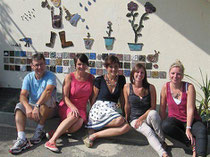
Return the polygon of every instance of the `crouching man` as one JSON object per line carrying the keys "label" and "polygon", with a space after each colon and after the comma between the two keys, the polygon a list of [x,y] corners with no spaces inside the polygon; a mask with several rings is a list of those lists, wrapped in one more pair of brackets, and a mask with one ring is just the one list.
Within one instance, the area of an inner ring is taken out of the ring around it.
{"label": "crouching man", "polygon": [[[23,81],[20,96],[20,103],[17,104],[15,108],[15,119],[17,131],[18,136],[16,141],[13,146],[9,150],[9,152],[15,154],[20,153],[21,151],[30,147],[30,142],[33,144],[38,144],[46,136],[43,130],[46,119],[54,116],[57,110],[56,105],[56,76],[51,72],[46,70],[45,59],[43,54],[38,54],[38,53],[32,56],[31,69],[34,71],[26,75]],[[37,122],[38,124],[34,134],[32,138],[28,141],[25,134],[25,124],[27,118],[31,119]]]}

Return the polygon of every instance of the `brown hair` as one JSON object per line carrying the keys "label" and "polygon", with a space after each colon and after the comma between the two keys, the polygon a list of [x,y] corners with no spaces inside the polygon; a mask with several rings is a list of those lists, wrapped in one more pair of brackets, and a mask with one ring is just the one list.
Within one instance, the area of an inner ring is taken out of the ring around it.
{"label": "brown hair", "polygon": [[145,76],[142,82],[142,86],[145,88],[148,88],[149,86],[149,84],[147,80],[147,75],[146,68],[140,63],[139,63],[135,64],[135,65],[132,69],[131,73],[130,74],[130,81],[133,85],[134,83],[134,73],[138,71],[139,69],[143,69],[145,73]]}
{"label": "brown hair", "polygon": [[43,54],[41,53],[37,53],[32,56],[32,61],[35,60],[42,60],[42,58],[45,62],[45,58]]}
{"label": "brown hair", "polygon": [[105,59],[104,66],[107,68],[109,65],[117,63],[119,66],[120,64],[119,60],[116,56],[112,55],[108,55]]}

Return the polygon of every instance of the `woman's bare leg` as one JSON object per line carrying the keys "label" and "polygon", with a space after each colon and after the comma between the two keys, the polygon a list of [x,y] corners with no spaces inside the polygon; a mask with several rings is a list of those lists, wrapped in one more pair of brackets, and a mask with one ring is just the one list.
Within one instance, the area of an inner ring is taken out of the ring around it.
{"label": "woman's bare leg", "polygon": [[58,138],[63,134],[67,131],[66,130],[79,120],[79,118],[77,117],[72,116],[68,116],[67,118],[62,121],[56,130],[52,137],[49,141],[51,143],[55,143]]}
{"label": "woman's bare leg", "polygon": [[106,127],[110,127],[109,128],[96,132],[90,135],[89,138],[92,142],[93,141],[98,138],[108,137],[121,135],[129,131],[130,127],[125,121],[123,117],[119,117],[113,120],[108,124],[107,123]]}
{"label": "woman's bare leg", "polygon": [[77,131],[82,127],[84,120],[81,118],[80,118],[69,128],[68,128],[66,132],[69,133],[73,133]]}

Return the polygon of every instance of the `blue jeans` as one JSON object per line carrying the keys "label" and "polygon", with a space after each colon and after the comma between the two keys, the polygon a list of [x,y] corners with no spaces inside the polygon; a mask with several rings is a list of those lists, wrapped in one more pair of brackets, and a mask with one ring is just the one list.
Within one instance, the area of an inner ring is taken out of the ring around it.
{"label": "blue jeans", "polygon": [[[173,117],[167,117],[162,123],[162,129],[165,134],[187,145],[189,147],[191,142],[190,142],[185,133],[186,129],[186,123],[179,120]],[[194,121],[191,127],[191,131],[195,139],[196,146],[195,147],[196,151],[196,155],[205,157],[207,153],[207,146],[208,142],[207,141],[208,139],[207,134],[207,130],[204,124],[200,121]]]}

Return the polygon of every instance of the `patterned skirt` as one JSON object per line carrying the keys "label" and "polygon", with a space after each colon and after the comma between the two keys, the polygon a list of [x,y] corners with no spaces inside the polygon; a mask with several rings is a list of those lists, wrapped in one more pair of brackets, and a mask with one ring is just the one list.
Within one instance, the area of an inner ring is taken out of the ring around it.
{"label": "patterned skirt", "polygon": [[120,115],[116,110],[116,103],[109,101],[101,101],[99,100],[95,102],[91,109],[89,113],[88,122],[86,126],[86,128],[91,128],[97,130],[101,129],[114,119],[118,117],[120,117]]}

